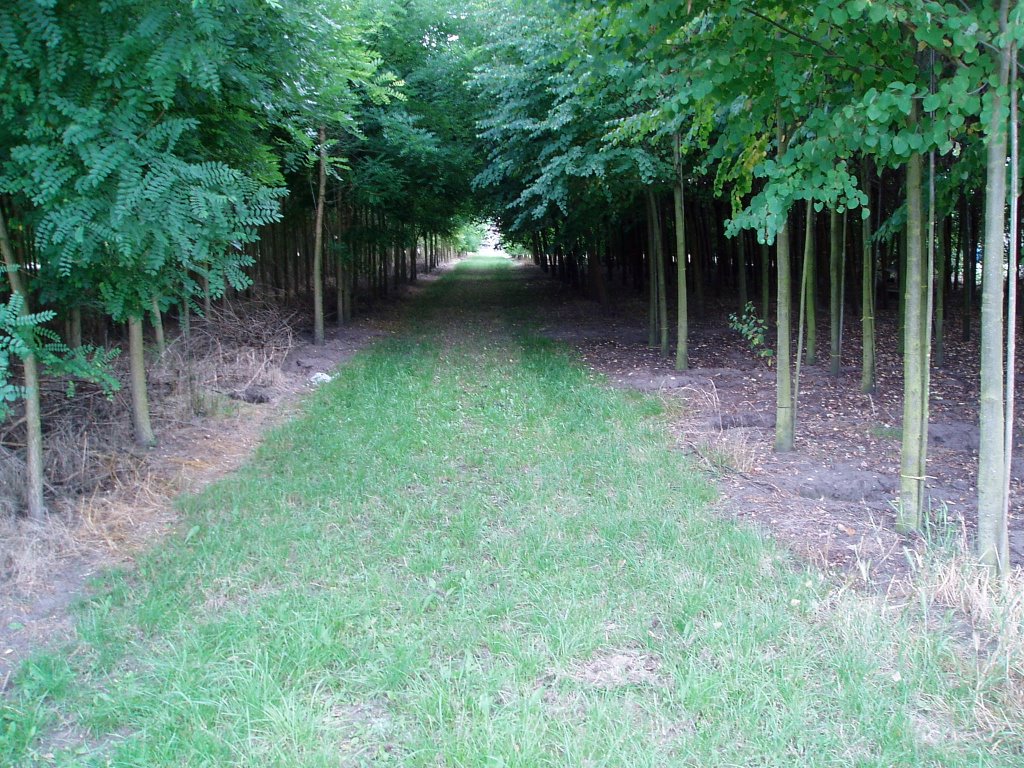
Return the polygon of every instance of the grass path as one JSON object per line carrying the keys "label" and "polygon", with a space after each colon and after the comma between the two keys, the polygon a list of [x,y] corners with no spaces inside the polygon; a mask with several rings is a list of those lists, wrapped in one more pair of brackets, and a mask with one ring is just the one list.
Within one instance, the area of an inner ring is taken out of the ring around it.
{"label": "grass path", "polygon": [[275,431],[248,467],[186,503],[184,532],[156,548],[133,573],[109,574],[80,612],[78,644],[65,653],[37,657],[25,666],[0,711],[0,764],[82,766],[671,766],[824,766],[1013,765],[1012,748],[982,741],[969,729],[974,692],[954,675],[954,652],[941,640],[908,630],[794,565],[751,531],[713,518],[704,509],[711,489],[668,444],[656,400],[606,389],[558,347],[528,333],[536,288],[505,260],[467,261],[416,301],[397,337],[361,354],[309,400],[305,416]]}

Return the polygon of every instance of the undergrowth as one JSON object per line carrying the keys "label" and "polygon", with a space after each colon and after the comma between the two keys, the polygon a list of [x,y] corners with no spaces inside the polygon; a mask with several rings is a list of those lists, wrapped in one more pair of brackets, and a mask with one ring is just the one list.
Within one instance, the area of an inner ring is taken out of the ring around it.
{"label": "undergrowth", "polygon": [[[28,525],[20,516],[23,508],[25,419],[16,417],[0,423],[0,588],[31,591],[58,561],[76,557],[98,538],[117,538],[123,515],[105,515],[111,501],[123,500],[133,505],[140,489],[159,492],[159,484],[145,454],[135,450],[131,423],[127,357],[115,359],[111,372],[122,388],[110,395],[95,385],[78,384],[74,398],[67,397],[68,381],[51,377],[45,380],[42,395],[47,503],[52,513],[45,526]],[[292,324],[296,313],[271,302],[237,299],[214,304],[208,317],[192,319],[188,336],[176,334],[161,355],[151,348],[148,379],[153,421],[159,430],[195,424],[209,418],[225,418],[234,415],[239,404],[233,398],[255,388],[270,391],[283,389],[282,363],[294,343]]]}

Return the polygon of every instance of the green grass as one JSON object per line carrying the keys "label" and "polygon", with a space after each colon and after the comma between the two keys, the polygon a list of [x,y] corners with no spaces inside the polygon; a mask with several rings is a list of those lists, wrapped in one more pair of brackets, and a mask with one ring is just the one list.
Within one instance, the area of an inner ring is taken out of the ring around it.
{"label": "green grass", "polygon": [[409,313],[406,332],[363,353],[309,399],[304,416],[272,433],[248,467],[185,503],[182,533],[160,544],[131,572],[108,573],[80,613],[77,646],[27,663],[0,711],[0,764],[82,766],[824,766],[1013,765],[1013,741],[985,740],[970,728],[976,693],[959,669],[951,644],[882,615],[873,603],[837,590],[815,573],[802,572],[754,531],[715,519],[704,509],[712,491],[670,444],[654,399],[606,389],[561,348],[529,334],[534,291],[503,261],[476,259],[433,286]]}

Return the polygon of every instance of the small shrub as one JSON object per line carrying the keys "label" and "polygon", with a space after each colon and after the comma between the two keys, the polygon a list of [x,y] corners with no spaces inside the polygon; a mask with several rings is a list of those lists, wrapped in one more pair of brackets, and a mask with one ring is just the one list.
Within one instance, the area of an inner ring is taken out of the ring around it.
{"label": "small shrub", "polygon": [[744,339],[753,353],[759,358],[769,365],[774,357],[774,350],[766,345],[767,324],[759,317],[752,302],[747,302],[742,311],[739,315],[733,313],[729,315],[729,327],[739,333]]}

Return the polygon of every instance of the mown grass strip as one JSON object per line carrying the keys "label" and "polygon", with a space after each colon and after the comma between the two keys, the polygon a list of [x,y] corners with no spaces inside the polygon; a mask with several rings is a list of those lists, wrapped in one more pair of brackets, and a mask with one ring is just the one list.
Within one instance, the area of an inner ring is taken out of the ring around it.
{"label": "mown grass strip", "polygon": [[711,490],[668,443],[653,399],[606,389],[557,346],[531,335],[524,319],[536,299],[508,263],[475,259],[432,288],[409,316],[408,333],[363,353],[310,399],[304,416],[274,432],[247,468],[186,502],[184,534],[162,543],[131,573],[110,574],[81,614],[80,643],[69,658],[45,655],[26,665],[5,708],[0,761],[10,765],[231,766],[341,766],[1011,765],[1012,753],[973,734],[969,726],[974,691],[955,674],[955,653],[945,642],[881,616],[874,604],[834,590],[816,574],[801,572],[754,531],[712,518],[704,509]]}

